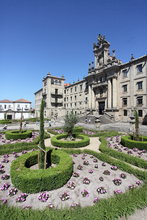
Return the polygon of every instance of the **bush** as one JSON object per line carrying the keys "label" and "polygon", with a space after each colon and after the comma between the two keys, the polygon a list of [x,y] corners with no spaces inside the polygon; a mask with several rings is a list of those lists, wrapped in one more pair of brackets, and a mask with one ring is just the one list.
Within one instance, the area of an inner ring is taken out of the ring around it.
{"label": "bush", "polygon": [[[38,148],[38,146],[37,146],[39,142],[39,136],[32,141],[33,142],[28,143],[26,142],[22,143],[8,144],[0,145],[0,155],[14,152],[21,152],[23,150],[30,150],[34,148]],[[46,133],[45,134],[45,139],[48,138],[50,138],[50,135]]]}
{"label": "bush", "polygon": [[52,145],[59,147],[66,148],[77,148],[87,146],[90,142],[90,141],[89,137],[88,137],[84,135],[75,135],[75,137],[81,139],[80,141],[72,141],[62,140],[60,139],[66,138],[69,136],[66,134],[58,134],[60,135],[56,135],[51,138],[51,141]]}
{"label": "bush", "polygon": [[8,140],[12,139],[15,140],[22,139],[31,138],[32,136],[32,131],[30,130],[26,130],[21,132],[18,130],[15,130],[11,131],[6,131],[5,134],[6,139],[10,139]]}
{"label": "bush", "polygon": [[122,152],[119,152],[115,150],[108,147],[107,146],[107,142],[105,138],[103,137],[99,140],[101,141],[100,148],[99,146],[100,151],[108,155],[124,161],[136,166],[139,167],[146,169],[147,167],[147,161],[144,160],[137,157],[126,154]]}
{"label": "bush", "polygon": [[0,124],[9,124],[13,122],[10,120],[0,120]]}
{"label": "bush", "polygon": [[56,189],[62,186],[68,181],[72,174],[73,169],[73,165],[72,158],[66,153],[60,150],[53,150],[51,157],[52,163],[56,163],[58,165],[57,166],[53,168],[32,170],[28,168],[37,163],[38,152],[32,152],[24,155],[18,158],[14,161],[12,162],[11,169],[10,174],[11,172],[11,178],[13,185],[24,192],[30,193],[34,193],[47,190],[51,190]]}
{"label": "bush", "polygon": [[83,131],[83,127],[77,126],[75,128],[74,126],[73,133],[82,133]]}
{"label": "bush", "polygon": [[[122,136],[121,139],[121,144],[124,146],[132,149],[133,148],[137,148],[141,150],[142,150],[146,149],[147,151],[147,137],[145,136],[143,136],[143,141],[140,141],[132,140],[130,136]],[[142,139],[142,137],[139,138]]]}

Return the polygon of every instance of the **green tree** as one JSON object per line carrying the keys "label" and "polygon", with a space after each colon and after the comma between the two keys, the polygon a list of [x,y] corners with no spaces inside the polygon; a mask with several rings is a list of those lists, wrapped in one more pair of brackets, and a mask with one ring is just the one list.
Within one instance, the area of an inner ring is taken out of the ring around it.
{"label": "green tree", "polygon": [[139,140],[139,118],[137,110],[134,110],[135,126],[135,135],[134,139],[137,140]]}
{"label": "green tree", "polygon": [[72,113],[66,114],[65,119],[64,118],[65,123],[63,128],[66,133],[67,131],[68,137],[72,137],[73,135],[73,130],[75,125],[78,121],[78,120],[77,116],[73,113],[73,111],[70,112]]}
{"label": "green tree", "polygon": [[46,168],[45,154],[45,150],[44,137],[44,107],[45,103],[43,99],[42,100],[40,110],[40,139],[39,146],[38,161],[39,169],[43,169]]}
{"label": "green tree", "polygon": [[[22,129],[23,117],[23,112],[21,112],[20,123],[20,130],[19,128],[20,133],[22,133]],[[22,109],[22,111],[23,111],[23,110]]]}

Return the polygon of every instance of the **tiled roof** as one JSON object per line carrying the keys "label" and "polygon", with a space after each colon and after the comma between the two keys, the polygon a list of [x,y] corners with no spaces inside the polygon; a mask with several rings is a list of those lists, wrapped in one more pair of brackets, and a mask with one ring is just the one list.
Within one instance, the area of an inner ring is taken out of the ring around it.
{"label": "tiled roof", "polygon": [[0,100],[0,103],[11,103],[14,102],[7,99],[3,99],[5,100]]}
{"label": "tiled roof", "polygon": [[16,103],[32,103],[30,101],[23,99],[19,99],[12,102]]}

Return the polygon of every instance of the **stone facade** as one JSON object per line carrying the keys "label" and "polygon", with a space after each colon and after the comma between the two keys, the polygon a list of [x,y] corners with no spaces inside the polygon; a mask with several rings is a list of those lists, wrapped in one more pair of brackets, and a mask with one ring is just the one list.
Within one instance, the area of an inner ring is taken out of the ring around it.
{"label": "stone facade", "polygon": [[83,80],[77,82],[70,85],[64,84],[64,77],[55,77],[48,74],[43,80],[43,88],[35,93],[36,111],[36,117],[37,115],[37,110],[39,113],[39,108],[40,102],[38,97],[40,96],[41,101],[42,94],[46,101],[45,116],[49,118],[53,117],[62,116],[72,110],[77,114],[81,116],[89,114],[92,115],[105,115],[105,117],[112,118],[116,121],[128,121],[133,112],[135,107],[138,111],[140,119],[141,121],[147,113],[147,55],[134,60],[133,55],[128,63],[123,63],[118,59],[116,58],[114,49],[112,52],[112,55],[110,55],[110,45],[108,41],[106,41],[104,36],[100,35],[99,34],[97,43],[93,45],[94,61],[89,65],[88,74]]}

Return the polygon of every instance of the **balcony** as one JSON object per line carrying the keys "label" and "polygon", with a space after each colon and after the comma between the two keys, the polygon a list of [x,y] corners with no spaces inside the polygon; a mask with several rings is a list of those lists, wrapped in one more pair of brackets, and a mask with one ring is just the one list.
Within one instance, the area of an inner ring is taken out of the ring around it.
{"label": "balcony", "polygon": [[92,86],[93,88],[102,87],[106,87],[108,85],[107,81],[103,81],[105,82],[94,82]]}
{"label": "balcony", "polygon": [[54,98],[63,98],[63,94],[61,94],[51,93],[51,97]]}
{"label": "balcony", "polygon": [[63,106],[63,102],[59,103],[60,102],[51,102],[51,105],[54,107],[59,107]]}

